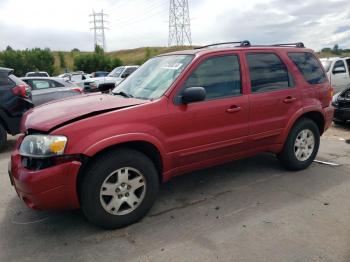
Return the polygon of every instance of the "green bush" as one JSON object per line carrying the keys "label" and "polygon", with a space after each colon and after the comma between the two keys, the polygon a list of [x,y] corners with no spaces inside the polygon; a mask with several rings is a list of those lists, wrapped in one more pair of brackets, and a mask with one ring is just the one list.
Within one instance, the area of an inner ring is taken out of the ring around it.
{"label": "green bush", "polygon": [[33,71],[47,71],[51,76],[54,71],[54,57],[50,49],[39,49],[41,48],[27,49],[22,51],[20,50],[14,50],[8,46],[4,52],[0,52],[0,66],[12,68],[15,70],[15,74],[19,76],[23,76],[26,72]]}
{"label": "green bush", "polygon": [[83,71],[89,73],[97,71],[110,71],[116,67],[120,66],[122,65],[122,61],[120,59],[116,58],[112,59],[104,54],[104,52],[102,48],[98,46],[96,46],[95,51],[93,54],[80,54],[74,57],[74,64],[75,70]]}
{"label": "green bush", "polygon": [[68,66],[66,66],[65,56],[64,58],[64,53],[62,52],[58,52],[59,59],[60,63],[60,67],[63,69],[64,69]]}

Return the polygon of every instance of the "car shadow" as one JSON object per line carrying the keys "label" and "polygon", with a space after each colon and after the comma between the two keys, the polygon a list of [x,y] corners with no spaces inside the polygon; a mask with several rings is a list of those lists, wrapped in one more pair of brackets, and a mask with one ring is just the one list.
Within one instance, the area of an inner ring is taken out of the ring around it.
{"label": "car shadow", "polygon": [[[307,188],[308,198],[317,195],[342,182],[325,175],[316,187],[312,187],[314,176],[321,175],[318,169],[332,167],[322,167],[316,164],[306,170],[298,172],[290,172],[283,169],[272,154],[262,154],[261,155],[198,171],[174,178],[161,186],[158,200],[146,218],[135,224],[123,229],[106,231],[96,227],[88,222],[80,210],[53,212],[34,211],[29,209],[14,195],[6,205],[0,224],[0,235],[7,238],[1,241],[0,261],[9,261],[29,257],[46,260],[48,253],[53,260],[68,256],[84,258],[86,254],[86,249],[95,245],[115,241],[114,249],[118,259],[122,259],[126,251],[122,249],[128,246],[128,253],[132,252],[135,256],[139,254],[137,249],[159,244],[159,237],[169,234],[168,242],[175,241],[176,235],[186,231],[186,227],[191,219],[200,224],[206,225],[208,218],[216,223],[217,213],[220,207],[219,199],[226,196],[232,199],[230,205],[226,205],[223,211],[227,214],[236,214],[237,210],[243,210],[246,206],[257,208],[264,203],[271,203],[265,207],[269,211],[300,202],[299,190]],[[297,191],[286,198],[275,198],[276,190]],[[56,249],[66,253],[56,254],[49,252]],[[11,251],[15,247],[16,252]]]}

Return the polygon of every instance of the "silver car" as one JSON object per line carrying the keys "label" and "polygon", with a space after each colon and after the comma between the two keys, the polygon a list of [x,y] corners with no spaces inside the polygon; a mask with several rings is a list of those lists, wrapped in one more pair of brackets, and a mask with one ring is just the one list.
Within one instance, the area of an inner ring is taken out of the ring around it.
{"label": "silver car", "polygon": [[82,88],[78,86],[70,81],[62,78],[56,77],[24,77],[20,78],[29,85],[32,89],[32,100],[35,106],[55,100],[77,95],[81,95],[83,92]]}

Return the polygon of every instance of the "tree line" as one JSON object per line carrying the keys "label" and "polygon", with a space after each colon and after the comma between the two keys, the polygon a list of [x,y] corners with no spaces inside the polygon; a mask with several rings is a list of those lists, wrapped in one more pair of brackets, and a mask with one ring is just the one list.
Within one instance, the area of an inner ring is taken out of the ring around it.
{"label": "tree line", "polygon": [[343,53],[350,53],[350,49],[341,49],[338,44],[336,44],[332,47],[334,48],[326,47],[321,49],[321,52],[327,53],[331,53],[337,55],[341,55]]}
{"label": "tree line", "polygon": [[4,51],[0,52],[0,67],[14,68],[16,76],[24,76],[26,72],[35,71],[45,71],[52,75],[58,74],[67,71],[75,70],[78,71],[83,71],[89,73],[97,71],[110,71],[114,68],[123,64],[121,60],[117,58],[111,58],[105,54],[103,49],[98,46],[95,47],[95,51],[92,53],[82,53],[76,48],[72,50],[70,54],[73,60],[73,68],[67,68],[67,62],[63,52],[58,52],[58,60],[55,67],[55,59],[54,52],[47,48],[41,49],[42,48],[37,48],[22,50],[15,50],[9,46]]}

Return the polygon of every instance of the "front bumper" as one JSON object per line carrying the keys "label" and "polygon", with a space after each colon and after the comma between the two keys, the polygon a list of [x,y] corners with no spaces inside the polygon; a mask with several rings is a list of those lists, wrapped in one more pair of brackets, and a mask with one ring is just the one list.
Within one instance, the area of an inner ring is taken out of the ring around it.
{"label": "front bumper", "polygon": [[82,163],[77,161],[73,161],[60,164],[40,170],[29,170],[22,166],[20,157],[18,150],[15,150],[11,156],[11,162],[9,168],[9,175],[19,197],[25,202],[27,206],[33,209],[44,210],[53,210],[74,209],[79,208],[79,203],[76,187],[77,176]]}
{"label": "front bumper", "polygon": [[349,109],[345,108],[339,108],[335,107],[334,118],[335,119],[343,121],[349,121],[350,119],[350,107]]}
{"label": "front bumper", "polygon": [[325,126],[324,130],[327,130],[331,125],[333,120],[334,114],[334,108],[333,106],[329,106],[324,108],[323,107],[324,112]]}

